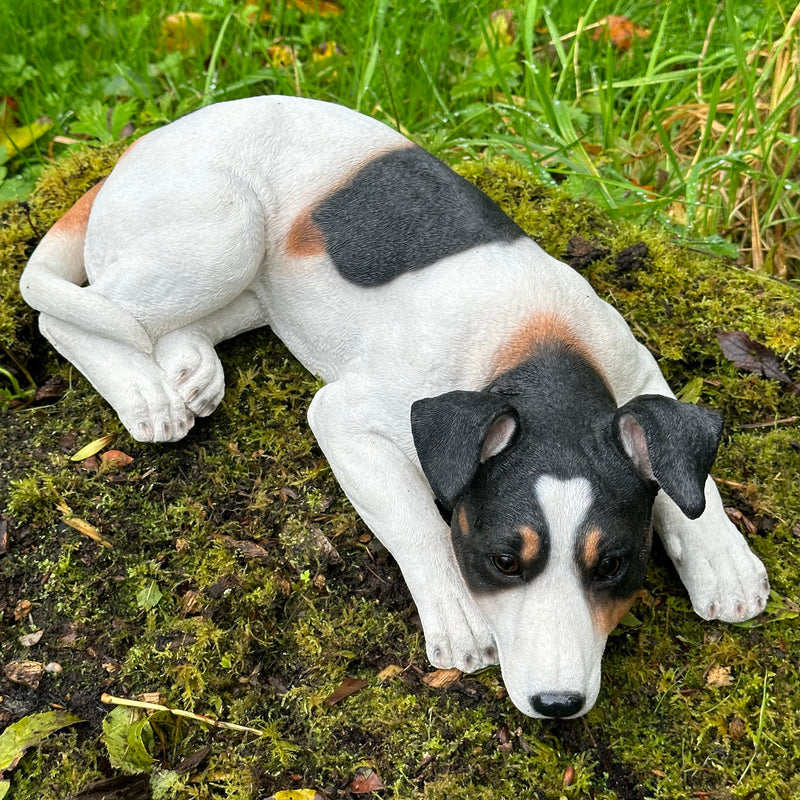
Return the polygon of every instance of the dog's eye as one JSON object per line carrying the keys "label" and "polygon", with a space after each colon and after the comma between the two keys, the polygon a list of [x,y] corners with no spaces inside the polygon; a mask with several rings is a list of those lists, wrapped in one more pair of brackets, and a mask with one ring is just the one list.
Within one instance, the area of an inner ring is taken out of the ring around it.
{"label": "dog's eye", "polygon": [[602,559],[597,566],[595,573],[597,579],[606,581],[614,579],[621,573],[623,566],[623,559],[617,556],[610,556]]}
{"label": "dog's eye", "polygon": [[499,572],[505,575],[515,575],[519,573],[520,569],[519,561],[516,557],[506,554],[500,554],[492,556],[492,563]]}

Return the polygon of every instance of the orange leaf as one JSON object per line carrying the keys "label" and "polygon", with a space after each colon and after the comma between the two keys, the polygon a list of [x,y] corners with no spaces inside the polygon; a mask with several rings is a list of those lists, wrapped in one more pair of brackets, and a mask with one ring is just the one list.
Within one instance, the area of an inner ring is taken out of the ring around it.
{"label": "orange leaf", "polygon": [[650,30],[636,25],[627,17],[615,15],[611,15],[598,21],[598,27],[591,33],[591,38],[596,41],[601,39],[622,50],[629,50],[635,39],[647,39],[650,35]]}
{"label": "orange leaf", "polygon": [[117,469],[128,465],[133,462],[134,458],[119,450],[110,450],[103,453],[100,457],[103,462],[103,466],[108,470],[113,469]]}

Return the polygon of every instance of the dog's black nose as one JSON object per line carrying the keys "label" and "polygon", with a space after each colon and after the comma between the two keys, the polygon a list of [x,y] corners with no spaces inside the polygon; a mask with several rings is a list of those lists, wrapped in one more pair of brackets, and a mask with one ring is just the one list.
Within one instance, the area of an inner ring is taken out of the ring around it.
{"label": "dog's black nose", "polygon": [[555,694],[543,693],[531,696],[531,704],[535,711],[543,716],[557,718],[569,717],[579,712],[583,706],[585,701],[584,695],[579,693],[573,693]]}

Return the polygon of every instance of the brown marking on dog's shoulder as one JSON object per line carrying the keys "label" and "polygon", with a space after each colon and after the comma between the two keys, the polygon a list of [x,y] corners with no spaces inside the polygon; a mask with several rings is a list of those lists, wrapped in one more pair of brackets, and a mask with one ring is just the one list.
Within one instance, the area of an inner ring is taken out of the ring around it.
{"label": "brown marking on dog's shoulder", "polygon": [[599,562],[599,545],[602,537],[602,533],[598,528],[593,528],[586,533],[583,544],[583,558],[585,567],[590,570],[595,568]]}
{"label": "brown marking on dog's shoulder", "polygon": [[312,219],[313,206],[303,210],[293,221],[286,239],[286,252],[290,255],[296,257],[305,257],[321,255],[326,252],[325,240],[322,233]]}
{"label": "brown marking on dog's shoulder", "polygon": [[613,600],[590,600],[590,612],[595,629],[603,635],[608,636],[625,616],[639,595],[638,591],[631,596]]}
{"label": "brown marking on dog's shoulder", "polygon": [[72,235],[85,233],[93,203],[105,179],[103,178],[76,201],[72,207],[52,226],[51,230],[55,232]]}
{"label": "brown marking on dog's shoulder", "polygon": [[515,367],[533,356],[544,344],[560,343],[577,353],[602,375],[602,372],[586,344],[563,317],[555,313],[543,313],[534,315],[524,322],[504,344],[496,352],[493,361],[493,374],[497,376]]}
{"label": "brown marking on dog's shoulder", "polygon": [[540,550],[540,538],[537,532],[532,528],[528,526],[522,526],[519,532],[521,537],[522,543],[520,554],[523,560],[529,563],[534,562]]}
{"label": "brown marking on dog's shoulder", "polygon": [[469,523],[467,513],[465,508],[462,504],[459,508],[456,519],[459,531],[462,536],[467,536],[469,532]]}

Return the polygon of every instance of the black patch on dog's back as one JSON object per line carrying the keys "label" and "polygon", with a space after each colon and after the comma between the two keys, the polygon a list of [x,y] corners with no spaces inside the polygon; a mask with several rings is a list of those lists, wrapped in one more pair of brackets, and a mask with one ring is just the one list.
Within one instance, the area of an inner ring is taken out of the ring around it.
{"label": "black patch on dog's back", "polygon": [[340,274],[350,282],[363,286],[379,286],[406,272],[421,269],[443,258],[465,251],[474,246],[498,241],[510,242],[526,235],[495,203],[469,182],[449,169],[443,162],[417,146],[392,151],[375,159],[357,172],[349,183],[324,199],[312,212],[312,221],[323,235],[327,252]]}

